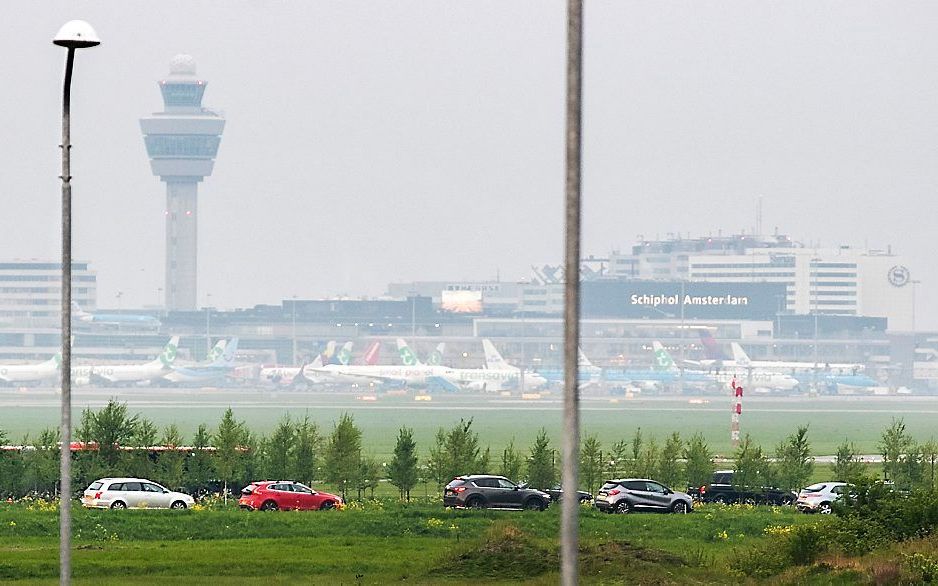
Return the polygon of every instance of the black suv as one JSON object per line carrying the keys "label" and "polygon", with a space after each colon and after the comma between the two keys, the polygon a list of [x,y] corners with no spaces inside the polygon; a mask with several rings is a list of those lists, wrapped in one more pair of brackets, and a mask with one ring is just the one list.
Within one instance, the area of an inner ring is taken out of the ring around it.
{"label": "black suv", "polygon": [[547,493],[537,490],[527,488],[525,484],[516,484],[503,476],[483,475],[469,475],[455,478],[444,488],[443,503],[445,507],[479,508],[506,508],[536,510],[544,510],[550,505],[551,497]]}
{"label": "black suv", "polygon": [[721,470],[715,472],[711,483],[696,490],[698,499],[703,502],[724,503],[736,503],[786,505],[792,505],[797,500],[797,494],[774,487],[736,487],[733,482],[734,470]]}

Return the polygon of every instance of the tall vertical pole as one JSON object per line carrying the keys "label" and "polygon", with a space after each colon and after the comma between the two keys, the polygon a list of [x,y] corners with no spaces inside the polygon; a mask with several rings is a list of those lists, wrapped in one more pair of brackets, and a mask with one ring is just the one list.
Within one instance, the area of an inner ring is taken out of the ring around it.
{"label": "tall vertical pole", "polygon": [[296,306],[297,296],[293,294],[292,299],[292,350],[291,365],[297,364],[297,351],[296,328]]}
{"label": "tall vertical pole", "polygon": [[61,235],[62,257],[61,274],[61,406],[60,491],[60,566],[59,570],[60,584],[64,586],[70,585],[71,571],[71,363],[71,241],[72,237],[71,224],[70,125],[70,91],[75,49],[68,47],[63,90],[62,136],[62,187],[61,202],[62,214]]}
{"label": "tall vertical pole", "polygon": [[578,361],[579,331],[579,285],[581,186],[582,61],[582,34],[583,0],[568,0],[567,30],[566,111],[565,249],[564,360],[564,418],[562,490],[568,497],[561,500],[561,571],[562,585],[571,586],[578,584],[578,499],[574,498],[578,491],[579,427]]}

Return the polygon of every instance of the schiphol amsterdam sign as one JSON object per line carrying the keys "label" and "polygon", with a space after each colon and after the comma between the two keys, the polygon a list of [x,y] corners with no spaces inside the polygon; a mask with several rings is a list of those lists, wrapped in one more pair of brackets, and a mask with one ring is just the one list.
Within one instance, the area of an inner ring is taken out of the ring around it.
{"label": "schiphol amsterdam sign", "polygon": [[683,314],[687,318],[772,320],[786,305],[786,286],[781,283],[737,283],[689,282],[657,281],[598,281],[583,283],[581,305],[584,317],[600,318],[609,317],[634,318],[676,318]]}
{"label": "schiphol amsterdam sign", "polygon": [[[683,305],[749,305],[750,301],[749,296],[728,294],[722,295],[695,295],[685,294],[683,297]],[[637,305],[657,307],[662,305],[667,306],[678,306],[681,302],[681,295],[664,295],[632,294],[630,297],[630,304]]]}

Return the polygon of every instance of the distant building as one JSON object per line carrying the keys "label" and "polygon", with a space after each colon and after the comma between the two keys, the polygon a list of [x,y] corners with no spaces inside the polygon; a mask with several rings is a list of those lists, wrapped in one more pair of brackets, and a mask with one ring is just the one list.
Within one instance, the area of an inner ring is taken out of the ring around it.
{"label": "distant building", "polygon": [[[61,303],[61,263],[57,261],[28,260],[0,261],[0,323],[11,325],[29,325],[37,327],[59,326]],[[72,299],[83,308],[95,309],[97,297],[95,272],[89,268],[88,262],[72,262]]]}
{"label": "distant building", "polygon": [[202,106],[202,100],[207,82],[196,77],[195,61],[189,55],[178,55],[171,61],[169,77],[158,82],[164,102],[164,111],[139,120],[153,173],[166,183],[166,256],[165,305],[168,310],[191,310],[197,308],[197,240],[198,212],[197,191],[198,183],[211,174],[226,120],[221,115]]}
{"label": "distant building", "polygon": [[[773,303],[779,313],[887,317],[889,331],[912,331],[914,324],[913,299],[916,282],[902,258],[891,251],[863,249],[849,247],[825,248],[805,246],[784,235],[762,236],[739,235],[640,241],[629,253],[614,252],[604,259],[600,271],[593,266],[598,259],[589,256],[581,262],[581,278],[586,282],[619,281],[650,281],[725,284],[769,283],[784,287],[784,297],[761,300],[760,307]],[[560,311],[562,274],[546,267],[535,271],[542,285],[527,287],[524,294],[526,311],[536,311],[541,305],[549,314]],[[766,294],[778,297],[777,293],[766,290]]]}

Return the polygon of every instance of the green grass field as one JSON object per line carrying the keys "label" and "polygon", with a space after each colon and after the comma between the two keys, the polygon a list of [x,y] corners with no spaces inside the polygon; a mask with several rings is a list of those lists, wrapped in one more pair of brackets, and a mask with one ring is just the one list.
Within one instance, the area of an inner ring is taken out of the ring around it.
{"label": "green grass field", "polygon": [[[201,422],[213,428],[226,407],[231,406],[239,419],[244,419],[255,433],[268,433],[285,414],[295,418],[307,415],[327,432],[343,410],[352,413],[363,431],[365,451],[382,459],[391,453],[399,426],[413,427],[420,451],[425,454],[438,427],[450,427],[461,418],[472,418],[483,443],[497,453],[513,438],[517,446],[530,446],[539,428],[545,427],[556,444],[560,436],[561,414],[556,395],[543,402],[500,399],[435,396],[432,402],[418,403],[411,397],[382,397],[379,401],[365,403],[350,395],[312,395],[294,392],[264,393],[215,391],[160,396],[167,391],[138,389],[114,391],[116,398],[127,403],[131,411],[153,419],[160,426],[175,422],[189,436]],[[815,454],[832,454],[844,438],[854,442],[861,453],[876,453],[881,433],[894,417],[903,417],[910,433],[922,442],[934,436],[938,402],[929,398],[811,398],[783,400],[755,397],[746,399],[741,427],[766,448],[771,448],[800,425],[810,425],[809,437]],[[662,439],[675,430],[687,437],[698,431],[704,434],[717,453],[729,454],[730,399],[710,397],[705,404],[690,403],[688,399],[584,400],[582,414],[583,435],[596,434],[605,446],[630,437],[639,426],[645,434]],[[58,425],[58,409],[52,396],[40,405],[13,395],[0,402],[0,427],[15,441],[44,427]],[[83,403],[98,407],[110,397],[105,391],[88,400],[80,390],[76,396],[76,412]]]}
{"label": "green grass field", "polygon": [[[249,513],[231,509],[191,511],[75,511],[74,573],[78,584],[117,584],[138,580],[165,583],[287,583],[382,584],[392,582],[429,583],[465,583],[469,577],[491,583],[556,583],[558,508],[541,513],[445,510],[434,504],[402,505],[386,501],[326,513],[310,512]],[[609,516],[585,508],[581,513],[582,567],[585,582],[634,582],[678,583],[727,581],[728,562],[735,549],[764,541],[766,527],[818,521],[788,509],[711,506],[689,515],[636,514],[629,516]],[[25,505],[0,505],[0,580],[21,580],[27,583],[54,583],[57,569],[56,511],[27,509]]]}

